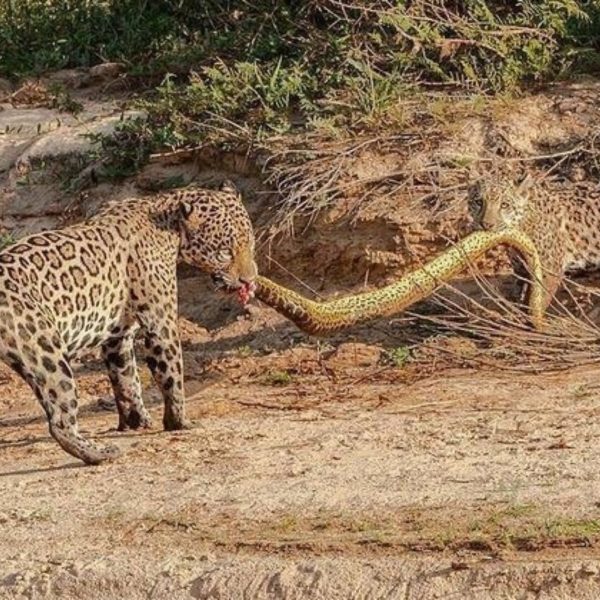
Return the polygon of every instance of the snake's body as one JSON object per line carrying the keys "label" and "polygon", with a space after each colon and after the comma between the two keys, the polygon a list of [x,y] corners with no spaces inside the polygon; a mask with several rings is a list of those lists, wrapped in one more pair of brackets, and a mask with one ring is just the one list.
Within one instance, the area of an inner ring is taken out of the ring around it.
{"label": "snake's body", "polygon": [[534,244],[528,236],[519,230],[506,228],[494,231],[479,231],[471,234],[421,267],[408,274],[394,284],[372,291],[321,302],[312,301],[261,276],[257,278],[255,296],[291,320],[301,329],[312,334],[326,334],[369,319],[394,314],[429,296],[443,283],[448,281],[491,248],[503,244],[511,246],[520,252],[526,260],[532,280],[532,287],[529,300],[530,318],[534,327],[542,329],[544,312],[541,262]]}

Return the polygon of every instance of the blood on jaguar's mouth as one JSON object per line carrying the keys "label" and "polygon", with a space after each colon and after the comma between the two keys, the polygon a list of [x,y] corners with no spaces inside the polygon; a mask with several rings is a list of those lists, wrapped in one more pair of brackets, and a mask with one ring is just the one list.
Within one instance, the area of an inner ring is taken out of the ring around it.
{"label": "blood on jaguar's mouth", "polygon": [[231,284],[225,277],[220,274],[212,274],[212,279],[216,289],[227,294],[236,294],[237,297],[240,303],[244,306],[254,297],[254,293],[256,288],[255,282],[239,280],[235,284]]}
{"label": "blood on jaguar's mouth", "polygon": [[237,290],[237,296],[240,303],[244,306],[254,297],[254,293],[257,285],[253,282],[243,282],[241,286]]}

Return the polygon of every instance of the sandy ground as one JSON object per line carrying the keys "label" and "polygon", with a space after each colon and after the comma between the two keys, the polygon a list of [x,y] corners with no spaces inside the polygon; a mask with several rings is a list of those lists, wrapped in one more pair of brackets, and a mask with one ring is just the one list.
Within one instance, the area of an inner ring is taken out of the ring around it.
{"label": "sandy ground", "polygon": [[369,327],[327,344],[303,337],[268,309],[256,309],[248,319],[221,303],[224,326],[209,331],[182,317],[189,414],[195,425],[189,432],[166,433],[160,430],[161,402],[145,367],[141,367],[146,399],[157,425],[151,431],[116,433],[116,415],[98,404],[111,398],[107,379],[95,356],[84,357],[78,371],[83,404],[79,424],[91,438],[120,445],[125,455],[114,463],[88,468],[62,452],[49,436],[41,412],[27,386],[5,368],[0,369],[0,598],[324,598],[598,598],[600,594],[600,454],[598,450],[600,382],[593,367],[537,375],[498,371],[477,371],[411,363],[400,367],[381,365],[385,343],[369,341]]}

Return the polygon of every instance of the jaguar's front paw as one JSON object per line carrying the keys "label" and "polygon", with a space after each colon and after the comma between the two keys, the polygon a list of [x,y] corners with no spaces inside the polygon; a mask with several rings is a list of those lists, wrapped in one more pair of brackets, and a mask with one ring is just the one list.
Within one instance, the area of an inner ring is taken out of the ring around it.
{"label": "jaguar's front paw", "polygon": [[129,428],[134,429],[147,429],[152,427],[152,420],[149,414],[145,410],[143,411],[132,410],[129,414],[127,418],[127,424]]}
{"label": "jaguar's front paw", "polygon": [[183,418],[179,418],[172,416],[167,416],[166,414],[163,420],[164,429],[167,431],[184,430],[192,428],[192,423],[190,420]]}

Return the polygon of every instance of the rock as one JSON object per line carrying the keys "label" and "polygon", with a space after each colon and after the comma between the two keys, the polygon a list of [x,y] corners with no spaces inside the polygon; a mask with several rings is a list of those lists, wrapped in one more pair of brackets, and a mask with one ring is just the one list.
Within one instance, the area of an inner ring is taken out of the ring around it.
{"label": "rock", "polygon": [[7,139],[4,136],[0,138],[0,174],[9,170],[31,143],[31,141],[27,139]]}
{"label": "rock", "polygon": [[[67,155],[77,154],[82,155],[93,148],[94,143],[89,135],[94,134],[109,135],[123,120],[121,114],[102,117],[81,126],[57,126],[50,132],[35,140],[19,158],[18,164],[27,165],[38,159],[56,158]],[[125,113],[124,118],[135,118],[141,115],[140,111],[129,111]],[[8,122],[8,117],[0,117],[0,128],[4,122]],[[70,124],[66,117],[66,123]]]}
{"label": "rock", "polygon": [[76,89],[84,87],[90,83],[90,74],[84,69],[61,69],[44,77],[44,83],[58,84],[71,89]]}
{"label": "rock", "polygon": [[17,108],[10,106],[3,106],[4,110],[0,114],[0,130],[5,136],[9,135],[15,138],[33,138],[40,134],[53,130],[59,127],[61,123],[60,119],[61,115],[56,111],[44,107],[28,108],[23,107]]}
{"label": "rock", "polygon": [[109,62],[93,66],[89,70],[89,76],[93,79],[106,81],[114,79],[118,77],[125,70],[125,66],[123,64],[114,62]]}

